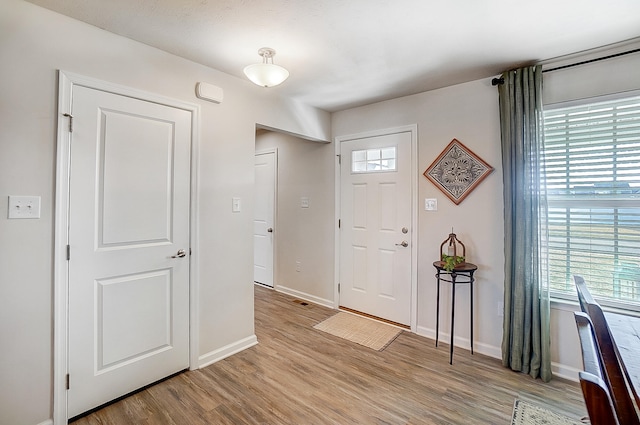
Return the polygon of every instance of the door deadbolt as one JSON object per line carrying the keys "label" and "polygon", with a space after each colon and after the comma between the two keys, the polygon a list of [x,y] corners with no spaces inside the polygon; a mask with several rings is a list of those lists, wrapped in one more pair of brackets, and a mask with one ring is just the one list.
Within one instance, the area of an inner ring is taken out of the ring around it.
{"label": "door deadbolt", "polygon": [[408,229],[405,227],[403,227],[401,231],[402,231],[403,234],[407,234],[408,233]]}

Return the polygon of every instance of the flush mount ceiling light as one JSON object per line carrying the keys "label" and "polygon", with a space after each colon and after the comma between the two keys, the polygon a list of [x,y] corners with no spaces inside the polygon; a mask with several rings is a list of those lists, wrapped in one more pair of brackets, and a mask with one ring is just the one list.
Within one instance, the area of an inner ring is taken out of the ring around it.
{"label": "flush mount ceiling light", "polygon": [[250,65],[244,68],[245,75],[255,84],[264,87],[271,87],[279,85],[289,77],[289,72],[284,68],[273,63],[273,57],[276,53],[274,49],[264,47],[258,50],[259,55],[263,57],[263,61],[264,62]]}

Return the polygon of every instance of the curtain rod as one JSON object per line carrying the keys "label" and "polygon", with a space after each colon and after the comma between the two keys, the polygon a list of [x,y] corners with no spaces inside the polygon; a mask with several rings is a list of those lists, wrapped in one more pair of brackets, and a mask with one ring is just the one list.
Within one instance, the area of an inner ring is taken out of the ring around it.
{"label": "curtain rod", "polygon": [[[571,64],[556,67],[542,70],[543,73],[564,69],[582,65],[600,61],[618,57],[638,52],[640,52],[640,48],[635,49],[606,56],[583,61]],[[492,78],[492,85],[496,86],[504,83],[504,78]]]}

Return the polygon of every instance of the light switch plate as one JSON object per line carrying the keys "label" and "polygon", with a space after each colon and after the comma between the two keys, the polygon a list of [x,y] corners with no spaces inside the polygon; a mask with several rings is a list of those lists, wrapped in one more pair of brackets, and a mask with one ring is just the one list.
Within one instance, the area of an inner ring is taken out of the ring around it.
{"label": "light switch plate", "polygon": [[309,198],[307,197],[301,197],[301,208],[309,208]]}
{"label": "light switch plate", "polygon": [[425,198],[425,202],[424,207],[425,211],[437,211],[437,199],[435,198]]}
{"label": "light switch plate", "polygon": [[233,198],[232,199],[232,212],[240,212],[241,210],[241,199],[236,197],[235,197]]}
{"label": "light switch plate", "polygon": [[40,219],[41,201],[41,196],[9,196],[8,199],[9,204],[8,209],[8,219]]}

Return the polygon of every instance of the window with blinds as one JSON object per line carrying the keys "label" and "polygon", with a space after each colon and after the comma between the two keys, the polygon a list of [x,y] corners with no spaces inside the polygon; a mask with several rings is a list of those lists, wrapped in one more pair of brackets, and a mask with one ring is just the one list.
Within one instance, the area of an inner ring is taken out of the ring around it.
{"label": "window with blinds", "polygon": [[595,102],[569,107],[547,108],[544,113],[544,162],[548,203],[548,245],[550,282],[551,290],[557,295],[576,295],[572,275],[578,274],[584,277],[594,295],[606,303],[636,309],[640,308],[640,96],[628,98]]}

